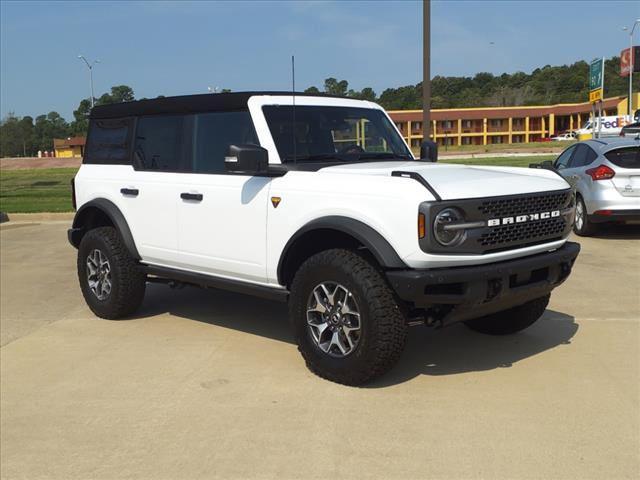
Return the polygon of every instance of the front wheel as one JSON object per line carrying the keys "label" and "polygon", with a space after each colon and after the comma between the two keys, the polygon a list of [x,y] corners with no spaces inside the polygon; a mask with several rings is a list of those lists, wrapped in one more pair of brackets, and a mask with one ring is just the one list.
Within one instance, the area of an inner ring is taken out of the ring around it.
{"label": "front wheel", "polygon": [[588,236],[594,234],[596,230],[596,225],[589,220],[587,212],[586,206],[581,196],[578,195],[576,199],[576,216],[573,228],[574,232],[575,233],[580,236]]}
{"label": "front wheel", "polygon": [[506,335],[516,333],[527,328],[537,321],[543,314],[548,304],[551,294],[547,294],[546,296],[533,300],[521,305],[499,312],[474,319],[468,320],[464,322],[468,327],[475,331],[486,334],[495,335]]}
{"label": "front wheel", "polygon": [[379,270],[363,257],[351,250],[333,249],[318,253],[305,261],[296,274],[292,283],[290,298],[290,316],[299,350],[311,371],[322,377],[335,382],[350,385],[360,385],[384,374],[396,363],[404,348],[406,337],[406,322],[390,288]]}

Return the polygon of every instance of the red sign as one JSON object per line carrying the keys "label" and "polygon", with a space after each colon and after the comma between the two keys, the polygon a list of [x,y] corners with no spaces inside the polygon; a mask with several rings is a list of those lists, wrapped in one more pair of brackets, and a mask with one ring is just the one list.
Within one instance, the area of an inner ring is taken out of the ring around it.
{"label": "red sign", "polygon": [[633,56],[634,48],[627,48],[621,52],[620,61],[621,62],[620,69],[620,75],[624,77],[628,76],[633,69],[634,63],[634,54]]}

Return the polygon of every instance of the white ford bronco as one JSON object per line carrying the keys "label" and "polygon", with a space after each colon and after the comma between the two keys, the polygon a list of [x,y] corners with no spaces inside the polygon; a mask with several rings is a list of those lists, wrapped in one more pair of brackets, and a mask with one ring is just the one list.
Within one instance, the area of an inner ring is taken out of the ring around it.
{"label": "white ford bronco", "polygon": [[426,141],[417,160],[382,107],[370,102],[316,95],[260,92],[170,97],[94,107],[92,111],[84,161],[72,184],[77,213],[67,236],[78,252],[77,269],[81,290],[90,309],[101,318],[115,319],[132,315],[142,303],[147,282],[220,288],[289,302],[290,320],[299,349],[309,368],[324,379],[357,386],[390,370],[403,350],[408,326],[419,323],[439,327],[463,320],[470,328],[488,334],[511,334],[528,327],[544,313],[551,291],[566,279],[579,252],[579,244],[566,241],[574,220],[574,198],[570,186],[559,176],[548,170],[437,164],[437,145]]}

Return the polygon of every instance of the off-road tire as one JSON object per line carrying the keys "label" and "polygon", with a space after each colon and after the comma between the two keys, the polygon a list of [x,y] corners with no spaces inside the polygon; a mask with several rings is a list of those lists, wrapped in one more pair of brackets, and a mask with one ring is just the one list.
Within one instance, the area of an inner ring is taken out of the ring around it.
{"label": "off-road tire", "polygon": [[581,209],[583,217],[582,218],[582,222],[580,226],[579,225],[578,216],[574,222],[573,229],[574,233],[579,236],[590,236],[596,233],[598,226],[589,220],[586,207],[582,198],[580,195],[577,195],[576,200],[576,215],[578,215],[578,211]]}
{"label": "off-road tire", "polygon": [[543,314],[549,302],[550,294],[545,296],[528,302],[522,305],[489,315],[475,319],[465,321],[466,325],[473,330],[484,334],[495,335],[504,335],[513,334],[525,329],[537,321]]}
{"label": "off-road tire", "polygon": [[[405,318],[395,298],[394,293],[377,267],[355,251],[340,249],[331,249],[319,253],[306,260],[297,271],[291,285],[289,307],[290,319],[299,349],[309,369],[319,376],[334,382],[352,386],[361,385],[382,375],[392,368],[399,358],[405,346],[407,325]],[[307,307],[309,298],[314,288],[321,282],[336,282],[345,286],[353,295],[360,311],[361,332],[358,344],[348,356],[341,358],[333,358],[319,348],[313,339],[307,324]]]}
{"label": "off-road tire", "polygon": [[[87,304],[94,314],[104,319],[119,319],[130,315],[138,309],[143,299],[146,285],[146,277],[135,260],[130,256],[118,232],[113,227],[100,227],[89,231],[83,236],[78,250],[77,265],[77,271],[82,293]],[[111,291],[105,300],[100,300],[90,288],[87,278],[87,258],[95,249],[99,249],[108,259],[111,269]]]}

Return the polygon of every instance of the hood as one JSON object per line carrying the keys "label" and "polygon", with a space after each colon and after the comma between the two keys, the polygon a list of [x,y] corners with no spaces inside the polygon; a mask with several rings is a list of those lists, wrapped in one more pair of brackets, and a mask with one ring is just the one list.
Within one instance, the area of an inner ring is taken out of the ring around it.
{"label": "hood", "polygon": [[443,200],[490,197],[496,196],[522,194],[566,189],[571,187],[563,178],[552,172],[542,169],[531,169],[519,167],[495,167],[432,163],[416,161],[397,162],[388,162],[357,163],[327,167],[319,171],[335,174],[368,175],[391,176],[393,171],[416,172],[430,184]]}

